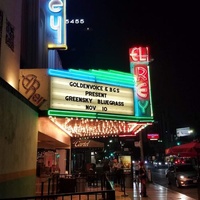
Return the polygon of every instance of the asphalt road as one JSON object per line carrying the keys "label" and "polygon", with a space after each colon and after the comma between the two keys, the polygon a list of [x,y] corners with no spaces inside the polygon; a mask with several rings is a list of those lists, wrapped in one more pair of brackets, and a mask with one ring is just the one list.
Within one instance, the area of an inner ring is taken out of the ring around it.
{"label": "asphalt road", "polygon": [[168,185],[167,180],[165,176],[165,170],[168,168],[160,168],[158,169],[154,167],[150,164],[150,165],[145,166],[150,169],[152,174],[152,180],[153,182],[161,185],[168,188],[181,193],[186,195],[195,199],[200,199],[200,197],[198,197],[198,191],[197,187],[186,187],[178,188],[174,185]]}

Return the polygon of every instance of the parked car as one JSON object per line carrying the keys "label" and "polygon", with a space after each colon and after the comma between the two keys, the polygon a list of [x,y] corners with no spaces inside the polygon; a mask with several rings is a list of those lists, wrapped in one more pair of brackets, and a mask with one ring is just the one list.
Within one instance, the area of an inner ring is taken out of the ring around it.
{"label": "parked car", "polygon": [[179,189],[179,187],[188,186],[196,186],[197,184],[198,173],[196,169],[190,164],[184,164],[180,165],[176,165],[170,166],[166,172],[166,177],[168,180],[168,184],[175,184]]}

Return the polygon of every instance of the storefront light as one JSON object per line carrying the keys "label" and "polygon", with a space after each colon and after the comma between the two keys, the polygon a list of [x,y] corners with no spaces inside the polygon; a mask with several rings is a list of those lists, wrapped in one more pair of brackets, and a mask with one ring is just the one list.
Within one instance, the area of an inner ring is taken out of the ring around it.
{"label": "storefront light", "polygon": [[112,136],[115,137],[119,135],[120,134],[125,134],[130,133],[135,135],[137,133],[147,126],[147,124],[143,123],[131,123],[123,121],[119,121],[115,120],[116,121],[108,120],[99,120],[84,118],[64,118],[54,117],[50,116],[49,119],[53,122],[72,137],[91,137],[98,138],[104,136],[104,137],[108,137]]}

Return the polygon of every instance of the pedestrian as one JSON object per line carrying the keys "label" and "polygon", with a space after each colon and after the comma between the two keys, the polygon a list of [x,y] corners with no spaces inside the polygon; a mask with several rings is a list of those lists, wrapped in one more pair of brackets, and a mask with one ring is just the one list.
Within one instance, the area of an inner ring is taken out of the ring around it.
{"label": "pedestrian", "polygon": [[116,186],[119,186],[121,183],[121,178],[123,170],[123,166],[121,162],[117,162],[119,161],[116,159],[114,159],[114,163],[112,169],[114,176],[114,182]]}
{"label": "pedestrian", "polygon": [[109,160],[105,160],[103,166],[102,170],[103,168],[103,175],[102,173],[103,177],[102,175],[101,179],[103,186],[106,186],[106,178],[108,177],[110,180],[111,176],[110,174],[111,170],[109,163]]}
{"label": "pedestrian", "polygon": [[92,163],[90,163],[90,165],[88,173],[88,185],[89,187],[94,186],[95,178],[95,171],[94,164]]}
{"label": "pedestrian", "polygon": [[135,177],[135,182],[138,183],[139,175],[139,161],[135,161],[134,165]]}
{"label": "pedestrian", "polygon": [[117,182],[117,186],[120,186],[121,184],[123,172],[123,163],[120,161],[119,163],[118,161],[116,173]]}
{"label": "pedestrian", "polygon": [[117,171],[118,163],[117,159],[113,159],[113,161],[112,170],[111,168],[114,180],[114,184],[117,185],[117,177],[116,173]]}
{"label": "pedestrian", "polygon": [[144,164],[144,163],[142,160],[140,163],[139,174],[139,176],[141,184],[141,193],[140,193],[142,197],[147,197],[146,185],[147,179],[147,175],[146,170]]}
{"label": "pedestrian", "polygon": [[106,175],[110,173],[110,167],[108,161],[105,161],[103,167],[103,171]]}

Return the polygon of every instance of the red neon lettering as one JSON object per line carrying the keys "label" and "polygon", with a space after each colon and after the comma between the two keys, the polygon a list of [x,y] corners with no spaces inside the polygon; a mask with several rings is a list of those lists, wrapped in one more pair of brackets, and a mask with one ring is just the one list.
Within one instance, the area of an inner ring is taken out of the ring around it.
{"label": "red neon lettering", "polygon": [[136,78],[136,87],[138,99],[147,100],[149,100],[149,89],[148,76],[148,72],[147,65],[135,65],[134,70],[134,74]]}
{"label": "red neon lettering", "polygon": [[130,58],[130,62],[147,62],[149,61],[148,48],[149,47],[133,47],[135,48],[130,48],[129,51]]}

